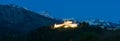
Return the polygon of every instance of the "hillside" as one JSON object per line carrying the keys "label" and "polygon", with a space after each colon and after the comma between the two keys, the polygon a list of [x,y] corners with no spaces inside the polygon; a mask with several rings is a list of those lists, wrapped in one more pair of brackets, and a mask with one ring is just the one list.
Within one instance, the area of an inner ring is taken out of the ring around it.
{"label": "hillside", "polygon": [[36,30],[31,32],[29,36],[28,34],[28,39],[27,37],[28,41],[120,41],[119,37],[120,39],[120,30],[116,30],[116,31],[111,30],[103,29],[98,26],[91,26],[87,24],[81,23],[82,25],[81,24],[78,28],[72,29],[74,28],[66,28],[68,29],[65,28],[51,29],[51,27],[47,26],[49,27],[40,28]]}

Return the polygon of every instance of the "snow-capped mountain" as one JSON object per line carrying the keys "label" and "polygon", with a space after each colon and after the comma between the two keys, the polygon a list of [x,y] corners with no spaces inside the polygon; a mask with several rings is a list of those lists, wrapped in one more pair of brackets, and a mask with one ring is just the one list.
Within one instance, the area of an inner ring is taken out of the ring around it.
{"label": "snow-capped mountain", "polygon": [[97,19],[92,19],[94,20],[90,20],[84,21],[90,24],[91,25],[97,26],[101,26],[104,27],[102,26],[107,27],[114,28],[118,26],[119,26],[119,24],[110,22],[108,21],[101,20]]}
{"label": "snow-capped mountain", "polygon": [[87,22],[91,25],[99,25],[110,26],[109,22],[107,22],[103,20],[96,19],[94,20],[89,20],[85,22]]}
{"label": "snow-capped mountain", "polygon": [[[29,10],[24,9],[23,7],[19,7],[15,5],[0,5],[0,27],[1,29],[5,28],[14,30],[22,32],[27,32],[31,30],[33,30],[39,27],[52,25],[53,24],[57,21],[56,20],[52,18],[44,16]],[[8,31],[7,29],[6,31]]]}

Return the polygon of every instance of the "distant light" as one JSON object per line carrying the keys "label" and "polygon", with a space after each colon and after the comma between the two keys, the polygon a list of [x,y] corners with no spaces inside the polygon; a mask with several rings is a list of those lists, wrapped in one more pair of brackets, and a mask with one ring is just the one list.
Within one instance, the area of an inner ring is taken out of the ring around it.
{"label": "distant light", "polygon": [[74,28],[78,27],[78,24],[76,23],[71,22],[73,21],[64,21],[64,23],[60,24],[54,24],[54,28],[62,28],[60,27],[67,28]]}
{"label": "distant light", "polygon": [[66,26],[65,24],[64,28],[68,28],[70,26]]}
{"label": "distant light", "polygon": [[58,28],[64,25],[62,24],[56,24],[55,23],[54,28]]}

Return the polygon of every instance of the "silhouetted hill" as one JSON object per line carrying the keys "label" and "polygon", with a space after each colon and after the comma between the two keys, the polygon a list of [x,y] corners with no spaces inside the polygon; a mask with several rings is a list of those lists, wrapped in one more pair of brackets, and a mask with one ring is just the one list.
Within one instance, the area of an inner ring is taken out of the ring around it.
{"label": "silhouetted hill", "polygon": [[48,26],[41,28],[40,28],[36,30],[31,32],[29,36],[28,34],[28,41],[120,41],[119,37],[120,39],[120,31],[115,31],[111,30],[103,29],[98,26],[90,26],[84,23],[80,23],[84,25],[83,26],[81,25],[77,28],[73,29],[71,28],[67,28],[69,29],[63,28],[53,29],[49,26]]}

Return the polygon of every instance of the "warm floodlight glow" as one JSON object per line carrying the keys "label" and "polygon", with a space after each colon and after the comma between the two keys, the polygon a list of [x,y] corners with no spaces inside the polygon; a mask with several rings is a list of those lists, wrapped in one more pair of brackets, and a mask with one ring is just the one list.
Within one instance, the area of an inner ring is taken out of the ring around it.
{"label": "warm floodlight glow", "polygon": [[64,28],[68,28],[70,26],[66,26],[65,24]]}
{"label": "warm floodlight glow", "polygon": [[59,27],[68,28],[75,28],[79,25],[76,23],[71,22],[73,21],[64,21],[64,23],[60,24],[56,24],[55,23],[54,28],[61,28]]}
{"label": "warm floodlight glow", "polygon": [[62,24],[56,24],[55,23],[54,28],[58,28],[64,25]]}
{"label": "warm floodlight glow", "polygon": [[72,28],[77,27],[77,24],[71,24],[71,26]]}

